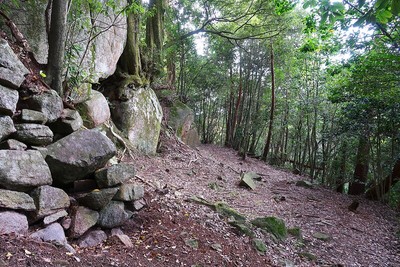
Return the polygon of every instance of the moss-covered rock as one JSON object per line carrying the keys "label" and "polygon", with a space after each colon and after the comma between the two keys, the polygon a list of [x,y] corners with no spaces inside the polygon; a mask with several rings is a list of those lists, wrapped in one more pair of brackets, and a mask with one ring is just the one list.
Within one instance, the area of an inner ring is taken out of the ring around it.
{"label": "moss-covered rock", "polygon": [[244,222],[246,221],[246,217],[227,205],[226,203],[221,202],[217,202],[214,204],[214,208],[216,212],[217,212],[223,216],[228,218],[233,217],[234,220],[238,222]]}
{"label": "moss-covered rock", "polygon": [[261,217],[255,219],[251,221],[252,224],[270,233],[275,236],[278,240],[284,240],[287,236],[287,229],[283,220],[275,217]]}
{"label": "moss-covered rock", "polygon": [[255,237],[255,234],[251,228],[251,225],[247,223],[243,222],[232,221],[228,223],[235,228],[239,233],[253,238]]}
{"label": "moss-covered rock", "polygon": [[158,143],[161,126],[161,121],[163,114],[162,110],[154,91],[150,88],[139,88],[131,87],[132,84],[129,84],[123,88],[119,88],[119,92],[125,92],[123,96],[125,96],[113,101],[111,111],[112,118],[115,124],[128,139],[135,149],[145,154],[152,154],[156,153],[157,143]]}
{"label": "moss-covered rock", "polygon": [[302,238],[302,236],[301,229],[298,227],[294,227],[292,228],[288,228],[287,231],[289,234],[300,239]]}
{"label": "moss-covered rock", "polygon": [[253,239],[252,242],[253,247],[259,252],[262,254],[264,254],[267,250],[267,248],[264,242],[260,239]]}

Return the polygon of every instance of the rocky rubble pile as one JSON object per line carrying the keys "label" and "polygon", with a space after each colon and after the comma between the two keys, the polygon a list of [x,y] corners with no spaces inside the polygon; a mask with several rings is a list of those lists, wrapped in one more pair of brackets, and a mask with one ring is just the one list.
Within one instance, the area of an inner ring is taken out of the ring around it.
{"label": "rocky rubble pile", "polygon": [[55,91],[51,90],[27,97],[23,96],[19,89],[29,71],[23,65],[4,39],[0,39],[0,234],[16,233],[27,234],[31,233],[29,226],[40,226],[41,229],[31,234],[32,238],[55,242],[74,250],[68,245],[66,236],[72,239],[77,239],[80,246],[91,246],[103,241],[107,236],[102,229],[112,229],[111,235],[116,236],[128,246],[130,241],[118,228],[144,206],[144,187],[131,182],[135,172],[133,165],[123,163],[115,164],[116,147],[113,143],[99,127],[111,117],[106,99],[99,91],[92,94],[97,100],[92,97],[80,104],[85,112],[80,113],[76,110],[64,108],[62,99]]}

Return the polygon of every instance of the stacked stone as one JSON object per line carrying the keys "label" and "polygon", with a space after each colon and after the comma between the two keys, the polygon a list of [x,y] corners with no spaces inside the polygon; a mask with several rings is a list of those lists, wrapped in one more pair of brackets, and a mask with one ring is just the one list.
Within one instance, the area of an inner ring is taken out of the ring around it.
{"label": "stacked stone", "polygon": [[[76,110],[64,109],[61,97],[52,89],[26,98],[20,96],[19,89],[29,71],[23,65],[4,39],[0,39],[0,207],[0,234],[17,233],[26,235],[29,231],[29,225],[42,223],[45,228],[32,234],[34,238],[61,243],[71,249],[66,240],[65,231],[70,238],[79,238],[96,225],[101,228],[116,228],[132,217],[134,211],[143,207],[144,187],[128,182],[134,175],[134,167],[128,164],[119,164],[104,168],[116,154],[116,148],[112,141],[101,131],[101,125],[110,118],[110,111],[106,100],[101,93],[93,91],[90,97],[81,103],[85,121]],[[90,192],[82,193],[73,198],[67,194],[65,190],[82,184],[82,180],[92,176]],[[119,231],[114,230],[114,235],[123,236]],[[83,125],[92,129],[83,129]]]}

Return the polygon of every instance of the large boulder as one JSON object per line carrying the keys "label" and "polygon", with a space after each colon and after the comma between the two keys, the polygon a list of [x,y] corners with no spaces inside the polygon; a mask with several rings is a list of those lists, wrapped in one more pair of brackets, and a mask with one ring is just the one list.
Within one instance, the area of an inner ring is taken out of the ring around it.
{"label": "large boulder", "polygon": [[127,137],[135,149],[146,154],[155,154],[157,146],[161,127],[161,121],[163,114],[160,104],[154,92],[151,88],[137,88],[131,89],[129,84],[120,89],[120,95],[124,95],[128,99],[124,99],[124,101],[118,100],[113,101],[113,108],[111,109],[111,113],[113,120],[116,125]]}
{"label": "large boulder", "polygon": [[51,144],[53,140],[53,133],[48,126],[43,125],[39,124],[27,123],[25,124],[19,124],[15,125],[16,130],[17,130],[15,134],[14,133],[14,138],[19,141],[23,142],[30,145],[38,145],[38,146]]}
{"label": "large boulder", "polygon": [[15,132],[16,132],[13,121],[10,116],[0,116],[0,141],[4,140],[6,138],[11,134]]}
{"label": "large boulder", "polygon": [[14,209],[18,209],[28,211],[32,211],[36,209],[36,207],[33,200],[28,194],[20,192],[12,191],[8,190],[0,189],[0,208]]}
{"label": "large boulder", "polygon": [[55,90],[50,90],[33,96],[24,102],[24,105],[28,106],[30,109],[38,111],[42,113],[46,116],[48,123],[54,122],[61,116],[63,109],[63,103],[62,99]]}
{"label": "large boulder", "polygon": [[61,189],[46,185],[47,186],[42,186],[37,188],[31,192],[31,195],[34,200],[36,206],[35,219],[39,219],[51,214],[52,214],[69,207],[70,203],[69,196]]}
{"label": "large boulder", "polygon": [[194,114],[193,110],[183,103],[177,100],[175,100],[172,105],[169,109],[168,124],[170,126],[174,129],[177,136],[185,143],[190,146],[194,147],[199,145],[200,141],[198,133],[194,123]]}
{"label": "large boulder", "polygon": [[26,216],[22,214],[16,212],[10,211],[3,211],[5,212],[0,212],[0,235],[5,234],[14,233],[21,234],[25,234],[28,230],[28,221]]}
{"label": "large boulder", "polygon": [[79,104],[78,108],[82,116],[85,126],[89,128],[93,128],[106,122],[110,117],[110,110],[106,99],[103,94],[97,91],[92,90],[89,99]]}
{"label": "large boulder", "polygon": [[25,79],[25,75],[29,73],[29,71],[22,63],[18,58],[9,45],[7,41],[0,37],[0,84],[8,87],[16,89],[20,87],[22,83]]}
{"label": "large boulder", "polygon": [[42,185],[47,185],[52,183],[52,179],[49,167],[47,165],[40,152],[31,150],[27,151],[7,150],[0,150],[0,185],[5,188],[17,191],[29,191],[29,190]]}
{"label": "large boulder", "polygon": [[[86,75],[85,79],[89,79],[94,83],[111,75],[115,72],[118,60],[123,52],[127,36],[126,19],[120,10],[127,5],[127,0],[115,0],[115,10],[105,4],[106,0],[101,0],[101,11],[97,10],[90,10],[90,6],[89,1],[72,1],[69,11],[71,20],[67,22],[70,27],[66,50],[69,56],[69,66],[73,66],[79,69],[80,73]],[[28,41],[38,62],[42,64],[46,64],[48,55],[48,40],[46,30],[46,17],[45,13],[48,2],[47,0],[36,0],[27,2],[17,8],[11,8],[12,12],[10,15]],[[89,44],[88,41],[89,32],[95,28],[100,30]],[[4,5],[12,5],[13,1],[5,1]]]}
{"label": "large boulder", "polygon": [[55,182],[61,184],[67,184],[83,178],[87,175],[104,166],[110,158],[114,156],[116,152],[116,147],[109,139],[97,130],[81,130],[71,134],[48,146],[46,161],[49,166]]}
{"label": "large boulder", "polygon": [[2,114],[12,116],[16,110],[16,106],[18,101],[19,96],[18,91],[9,89],[0,85],[0,114]]}

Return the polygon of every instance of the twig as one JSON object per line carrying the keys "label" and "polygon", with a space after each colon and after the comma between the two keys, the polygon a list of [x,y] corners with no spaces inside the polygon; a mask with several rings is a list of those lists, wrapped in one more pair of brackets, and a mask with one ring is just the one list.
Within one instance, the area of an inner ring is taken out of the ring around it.
{"label": "twig", "polygon": [[140,181],[146,184],[155,189],[158,189],[158,187],[149,181],[137,175],[135,175],[135,178],[139,179]]}

